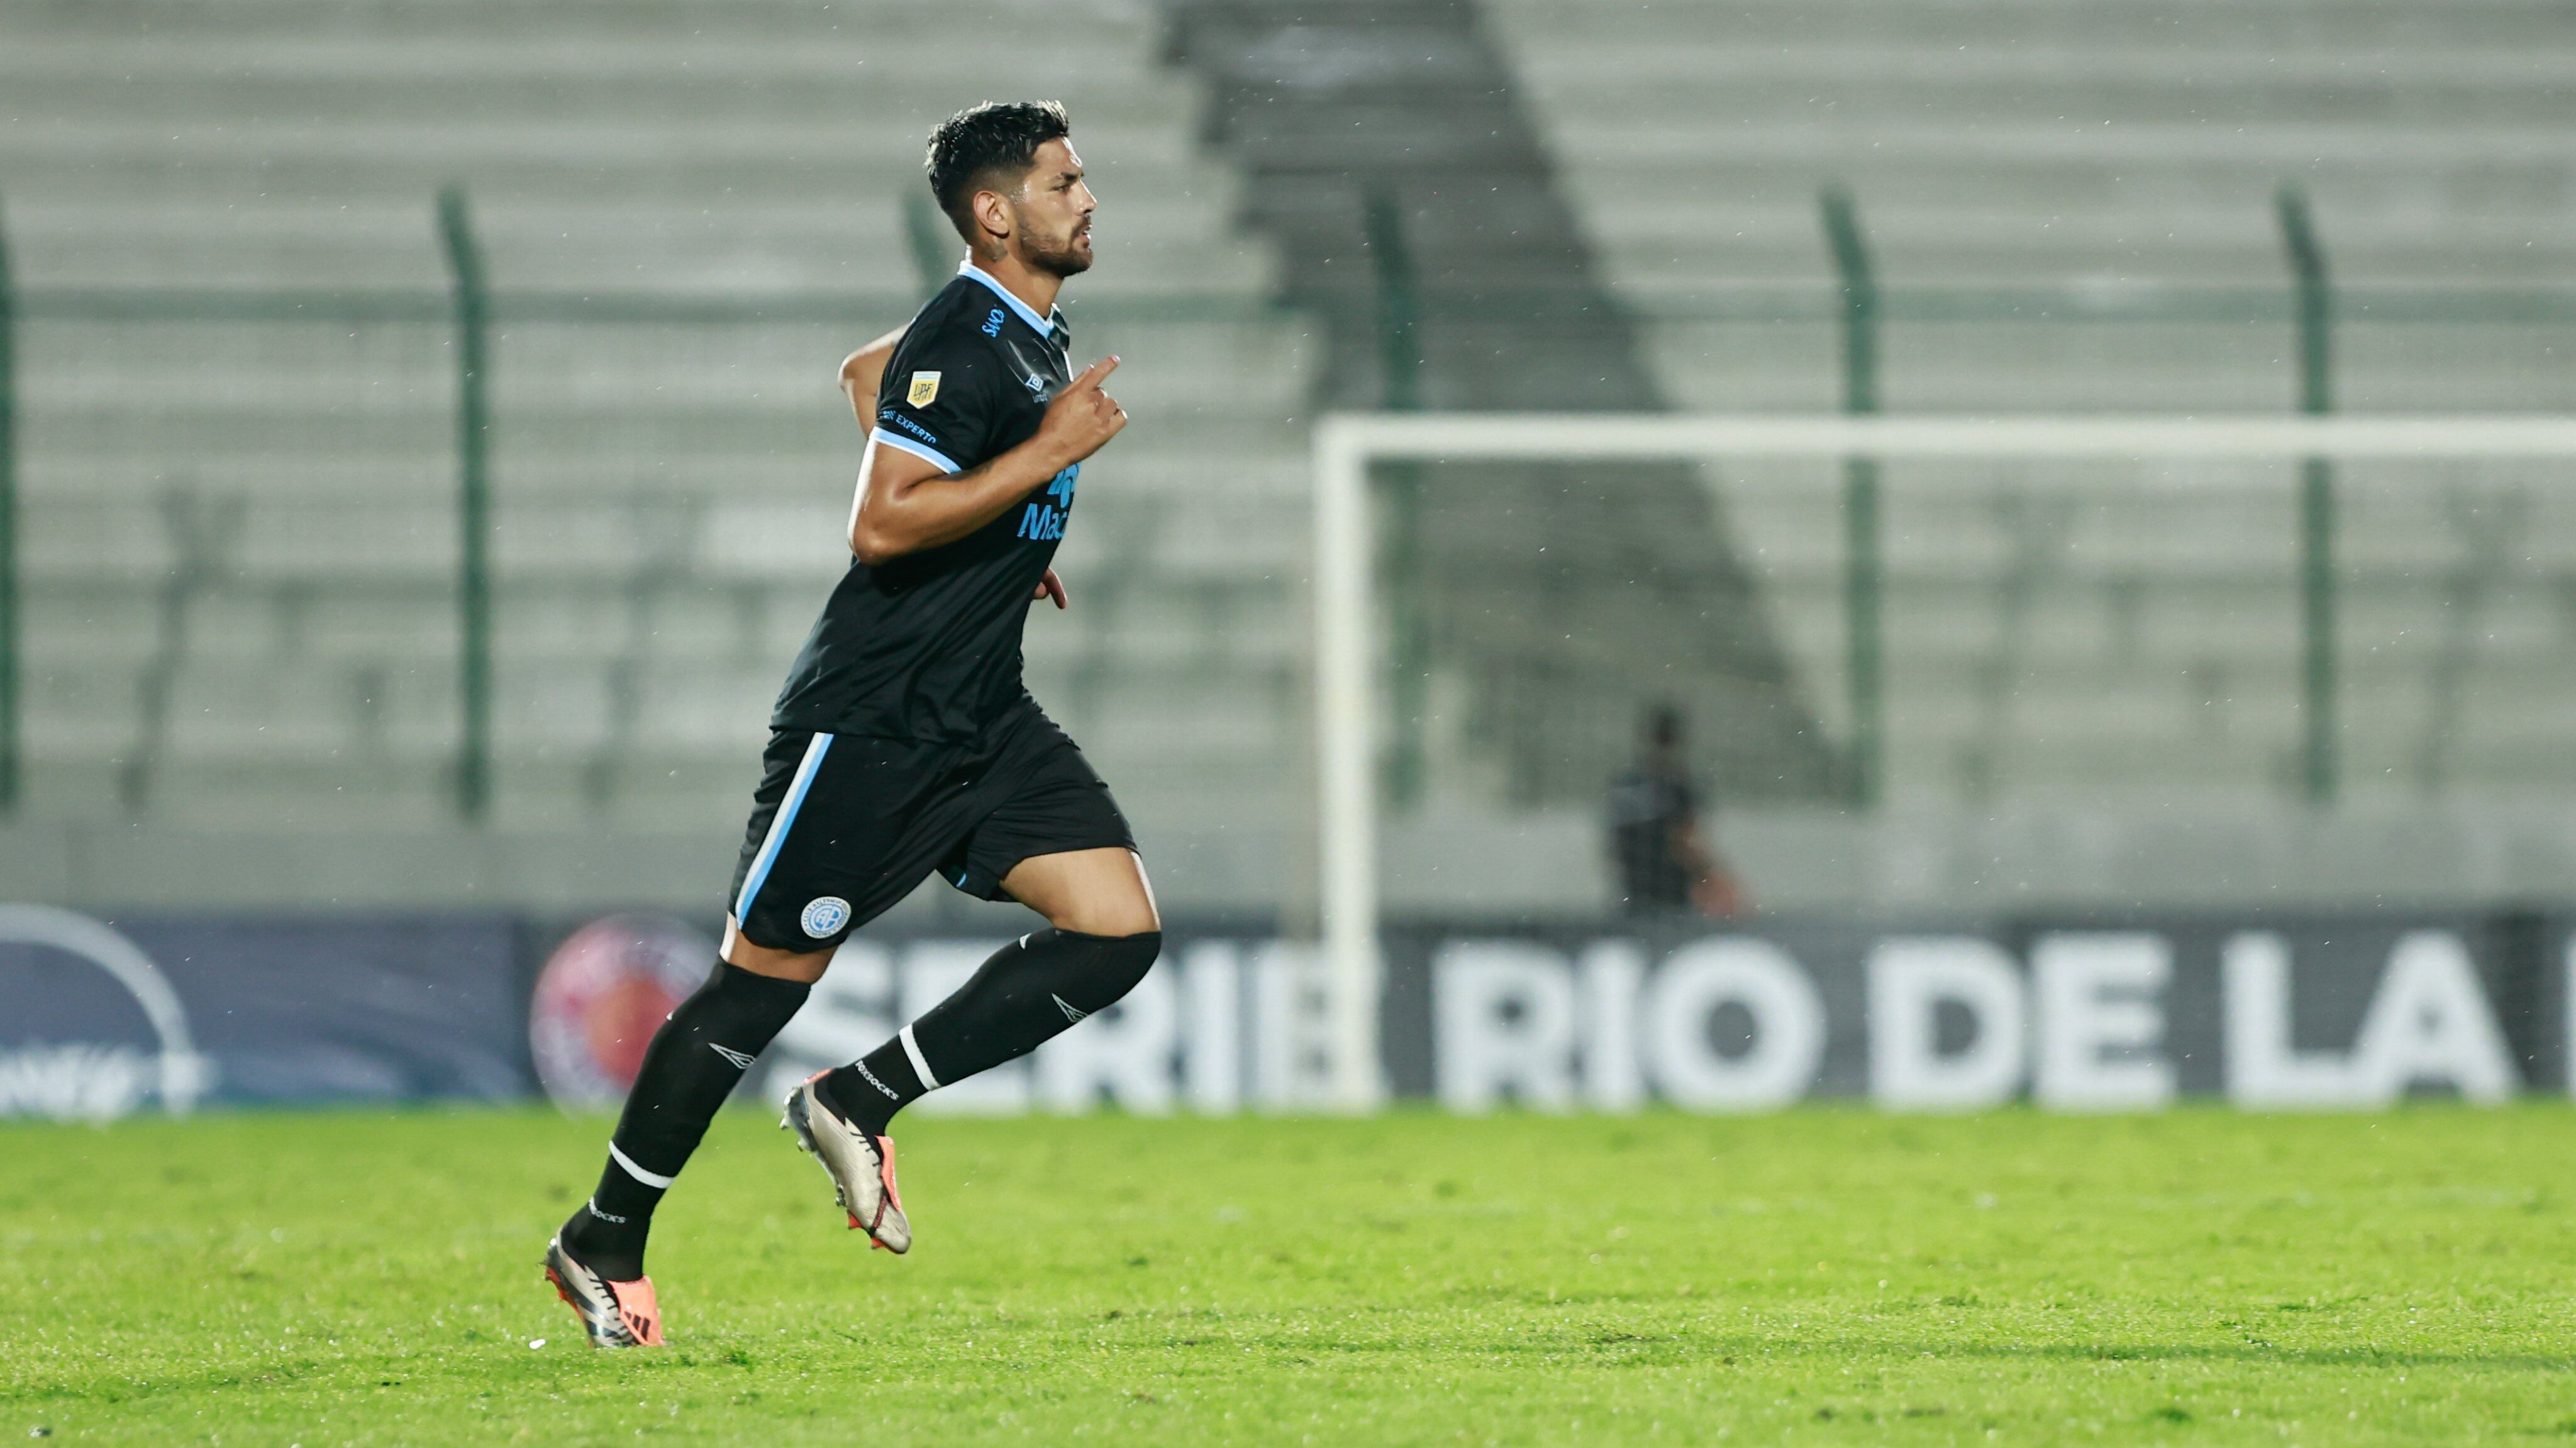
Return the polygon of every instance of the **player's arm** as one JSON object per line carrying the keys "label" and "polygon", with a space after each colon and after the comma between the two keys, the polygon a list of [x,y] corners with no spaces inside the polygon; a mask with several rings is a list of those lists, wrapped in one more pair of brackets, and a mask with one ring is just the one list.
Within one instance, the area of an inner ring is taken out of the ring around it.
{"label": "player's arm", "polygon": [[913,452],[872,441],[859,478],[847,541],[854,555],[871,565],[953,542],[977,531],[1067,468],[1091,456],[1123,427],[1127,416],[1100,385],[1119,360],[1113,356],[1091,365],[1050,403],[1034,436],[976,468],[953,474]]}
{"label": "player's arm", "polygon": [[849,399],[863,434],[873,430],[876,414],[876,399],[883,373],[897,344],[909,329],[907,323],[868,343],[845,358],[840,370],[840,385]]}

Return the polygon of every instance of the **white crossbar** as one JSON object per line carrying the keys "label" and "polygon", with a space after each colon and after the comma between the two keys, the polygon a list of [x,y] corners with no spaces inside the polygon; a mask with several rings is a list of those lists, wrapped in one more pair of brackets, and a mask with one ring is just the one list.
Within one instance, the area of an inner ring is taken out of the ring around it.
{"label": "white crossbar", "polygon": [[1315,432],[1314,603],[1321,935],[1334,989],[1335,1097],[1347,1109],[1366,1109],[1384,1097],[1377,1052],[1380,988],[1375,794],[1377,694],[1370,643],[1374,556],[1365,473],[1371,460],[1834,458],[2290,459],[2309,458],[2576,459],[2576,417],[2522,415],[2413,417],[2107,416],[1962,417],[1585,414],[1340,414],[1321,419]]}
{"label": "white crossbar", "polygon": [[1336,451],[1355,451],[1368,457],[1421,459],[1802,457],[2103,458],[2463,458],[2576,456],[2576,417],[2511,415],[2487,417],[2177,417],[2163,416],[1903,417],[1586,414],[1345,414],[1324,419],[1317,432],[1318,461]]}

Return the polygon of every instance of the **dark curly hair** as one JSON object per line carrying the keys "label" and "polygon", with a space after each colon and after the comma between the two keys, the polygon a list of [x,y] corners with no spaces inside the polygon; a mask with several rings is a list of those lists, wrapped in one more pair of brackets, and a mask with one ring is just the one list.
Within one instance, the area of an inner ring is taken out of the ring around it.
{"label": "dark curly hair", "polygon": [[1069,136],[1069,118],[1061,101],[986,102],[957,113],[936,128],[929,139],[925,164],[929,183],[938,206],[970,245],[976,238],[969,202],[977,190],[1012,190],[1034,164],[1037,150],[1049,141]]}

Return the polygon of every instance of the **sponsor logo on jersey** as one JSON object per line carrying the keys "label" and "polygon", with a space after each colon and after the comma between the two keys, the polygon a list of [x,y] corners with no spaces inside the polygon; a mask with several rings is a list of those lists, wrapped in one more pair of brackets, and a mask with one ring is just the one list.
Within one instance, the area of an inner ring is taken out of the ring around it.
{"label": "sponsor logo on jersey", "polygon": [[910,379],[907,395],[908,405],[918,407],[928,405],[935,401],[940,388],[941,373],[937,371],[915,371]]}
{"label": "sponsor logo on jersey", "polygon": [[889,413],[883,420],[935,447],[939,445],[939,437],[926,428],[899,413]]}
{"label": "sponsor logo on jersey", "polygon": [[800,926],[809,937],[819,939],[827,937],[842,928],[850,919],[851,907],[847,901],[839,897],[826,896],[812,900],[804,908],[799,917]]}
{"label": "sponsor logo on jersey", "polygon": [[980,329],[988,338],[997,338],[1002,328],[1005,314],[1001,308],[993,308],[988,314]]}
{"label": "sponsor logo on jersey", "polygon": [[1060,471],[1050,482],[1045,495],[1051,501],[1030,503],[1026,507],[1016,537],[1035,541],[1061,540],[1077,486],[1080,464],[1074,464]]}

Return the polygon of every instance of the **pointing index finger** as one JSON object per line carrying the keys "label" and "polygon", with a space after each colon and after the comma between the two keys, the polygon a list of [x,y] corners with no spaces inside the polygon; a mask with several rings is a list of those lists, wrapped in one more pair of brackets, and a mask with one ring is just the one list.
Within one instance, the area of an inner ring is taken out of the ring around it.
{"label": "pointing index finger", "polygon": [[1068,389],[1096,387],[1119,365],[1120,360],[1115,354],[1106,356],[1092,364],[1073,380]]}

